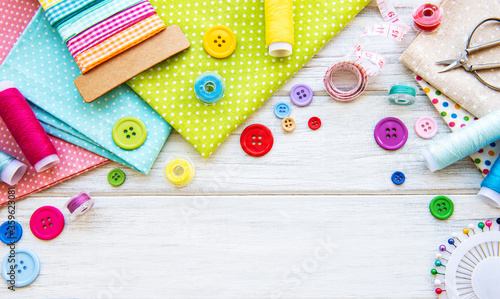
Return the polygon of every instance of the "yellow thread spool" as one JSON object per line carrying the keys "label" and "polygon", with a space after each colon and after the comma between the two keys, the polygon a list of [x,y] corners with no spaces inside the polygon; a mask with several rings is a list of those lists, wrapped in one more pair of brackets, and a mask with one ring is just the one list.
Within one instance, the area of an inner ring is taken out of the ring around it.
{"label": "yellow thread spool", "polygon": [[266,34],[266,42],[269,51],[269,55],[275,57],[283,57],[291,55],[294,44],[293,9],[293,0],[265,0],[265,12]]}
{"label": "yellow thread spool", "polygon": [[190,161],[186,159],[178,157],[167,164],[165,171],[165,176],[168,181],[173,185],[177,187],[183,187],[189,184],[192,180],[194,176],[195,172],[194,167]]}

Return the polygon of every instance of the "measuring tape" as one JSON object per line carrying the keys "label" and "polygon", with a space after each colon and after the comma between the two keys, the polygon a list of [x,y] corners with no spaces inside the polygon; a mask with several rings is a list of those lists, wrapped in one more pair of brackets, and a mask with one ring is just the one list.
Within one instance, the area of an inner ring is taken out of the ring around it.
{"label": "measuring tape", "polygon": [[[377,0],[379,10],[385,22],[377,23],[365,29],[355,44],[354,52],[344,57],[329,68],[325,74],[324,79],[324,86],[329,95],[336,100],[341,101],[351,101],[358,97],[363,93],[367,86],[369,76],[377,76],[387,61],[381,54],[374,52],[364,51],[361,44],[361,39],[366,36],[381,36],[401,42],[409,31],[410,29],[399,17],[390,1],[386,0]],[[356,77],[358,81],[352,89],[346,90],[341,89],[335,86],[334,81],[334,74],[340,71],[348,71],[353,73]]]}

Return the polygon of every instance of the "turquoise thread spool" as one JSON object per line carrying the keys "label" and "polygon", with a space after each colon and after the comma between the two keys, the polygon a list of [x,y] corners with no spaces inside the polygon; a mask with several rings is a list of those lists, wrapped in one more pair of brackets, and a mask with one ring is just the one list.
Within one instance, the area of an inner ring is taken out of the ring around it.
{"label": "turquoise thread spool", "polygon": [[0,179],[5,183],[11,186],[16,185],[26,172],[27,166],[8,154],[0,150]]}
{"label": "turquoise thread spool", "polygon": [[416,91],[414,87],[402,84],[400,85],[393,85],[389,91],[389,96],[388,98],[391,103],[399,105],[410,105],[414,104],[416,100],[415,95],[416,97]]}
{"label": "turquoise thread spool", "polygon": [[500,207],[500,158],[497,158],[490,170],[488,174],[481,183],[481,188],[478,194],[483,200],[492,205],[496,207]]}
{"label": "turquoise thread spool", "polygon": [[196,80],[194,86],[195,93],[198,100],[207,105],[213,105],[217,103],[224,95],[225,89],[225,85],[223,80],[221,76],[214,72],[205,72],[200,75]]}
{"label": "turquoise thread spool", "polygon": [[427,148],[423,152],[427,165],[432,172],[444,168],[469,155],[479,150],[485,146],[500,139],[500,110],[495,110],[489,114],[470,124],[456,132],[450,134],[445,138],[432,144]]}

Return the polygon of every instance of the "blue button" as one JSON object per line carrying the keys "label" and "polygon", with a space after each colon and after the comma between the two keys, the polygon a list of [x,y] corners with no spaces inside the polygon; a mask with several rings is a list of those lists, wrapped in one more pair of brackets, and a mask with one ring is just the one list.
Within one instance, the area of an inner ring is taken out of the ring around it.
{"label": "blue button", "polygon": [[392,174],[391,179],[394,184],[399,185],[403,184],[405,180],[405,176],[404,173],[400,172],[401,171],[397,171]]}
{"label": "blue button", "polygon": [[14,221],[5,221],[0,227],[0,240],[4,243],[9,245],[17,242],[21,239],[23,232],[22,228],[20,224]]}
{"label": "blue button", "polygon": [[36,253],[31,250],[27,249],[16,249],[15,254],[7,253],[4,257],[1,268],[2,276],[10,286],[19,287],[24,287],[30,284],[38,277],[40,270],[40,262],[39,258]]}
{"label": "blue button", "polygon": [[281,119],[282,119],[289,116],[291,112],[291,109],[289,105],[285,103],[279,103],[275,105],[274,110],[275,116]]}

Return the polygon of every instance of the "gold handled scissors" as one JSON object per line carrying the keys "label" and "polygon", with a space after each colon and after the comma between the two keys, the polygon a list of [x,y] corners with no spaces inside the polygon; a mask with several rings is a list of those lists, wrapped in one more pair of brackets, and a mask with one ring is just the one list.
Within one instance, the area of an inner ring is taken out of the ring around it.
{"label": "gold handled scissors", "polygon": [[496,18],[489,18],[482,21],[474,28],[469,37],[467,41],[466,48],[461,54],[458,59],[445,60],[436,62],[436,64],[446,64],[447,66],[438,73],[440,73],[448,71],[459,67],[463,67],[466,71],[474,73],[478,80],[488,87],[496,91],[500,91],[500,87],[497,87],[487,82],[479,75],[478,70],[482,70],[496,68],[500,68],[500,63],[492,63],[475,65],[473,64],[468,64],[468,59],[467,55],[474,52],[495,46],[500,44],[500,40],[489,42],[484,44],[470,47],[472,37],[477,29],[482,25],[487,22],[500,22],[500,19]]}

